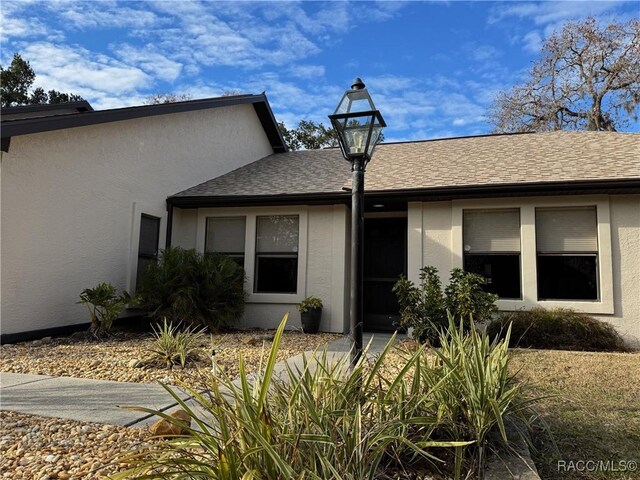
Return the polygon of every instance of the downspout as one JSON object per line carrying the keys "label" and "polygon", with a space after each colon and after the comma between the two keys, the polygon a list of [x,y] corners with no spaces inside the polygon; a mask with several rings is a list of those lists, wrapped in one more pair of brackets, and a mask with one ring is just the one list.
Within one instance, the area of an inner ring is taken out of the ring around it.
{"label": "downspout", "polygon": [[167,201],[167,213],[168,211],[167,220],[167,227],[165,245],[165,249],[171,248],[172,232],[173,216],[173,212],[174,206]]}

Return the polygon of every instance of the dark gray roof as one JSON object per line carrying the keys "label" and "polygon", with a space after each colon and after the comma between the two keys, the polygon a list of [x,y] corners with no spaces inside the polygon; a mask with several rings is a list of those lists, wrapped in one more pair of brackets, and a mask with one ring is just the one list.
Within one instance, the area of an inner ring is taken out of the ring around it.
{"label": "dark gray roof", "polygon": [[317,150],[304,150],[270,155],[257,161],[179,193],[174,196],[241,196],[272,195],[306,193],[327,193],[340,191],[342,187],[350,177],[350,165],[342,156],[338,148]]}
{"label": "dark gray roof", "polygon": [[[549,132],[532,134],[495,135],[415,142],[381,144],[377,147],[373,159],[367,168],[365,190],[373,192],[459,187],[597,181],[631,179],[640,181],[640,134],[608,132]],[[344,192],[350,185],[350,164],[343,159],[339,149],[328,149],[290,152],[271,155],[231,172],[174,195],[173,197],[229,197],[326,194]]]}

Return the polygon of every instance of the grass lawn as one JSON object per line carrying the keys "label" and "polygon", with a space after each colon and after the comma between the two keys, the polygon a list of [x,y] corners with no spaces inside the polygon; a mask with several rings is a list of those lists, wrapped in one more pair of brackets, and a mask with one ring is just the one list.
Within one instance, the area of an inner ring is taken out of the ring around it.
{"label": "grass lawn", "polygon": [[567,470],[571,467],[570,461],[612,461],[619,470],[617,461],[632,461],[640,463],[640,353],[597,353],[539,350],[516,350],[512,351],[512,368],[517,374],[517,379],[527,385],[527,392],[533,396],[549,396],[539,402],[537,409],[549,426],[558,448],[556,452],[548,435],[541,431],[534,432],[533,439],[537,451],[532,454],[543,479],[640,479],[640,470],[624,472],[589,471],[563,471],[562,464],[558,467],[558,461],[566,461]]}

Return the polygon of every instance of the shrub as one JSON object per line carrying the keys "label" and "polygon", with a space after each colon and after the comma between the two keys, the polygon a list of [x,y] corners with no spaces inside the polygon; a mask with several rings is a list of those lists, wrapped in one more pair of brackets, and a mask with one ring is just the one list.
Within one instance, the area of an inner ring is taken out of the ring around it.
{"label": "shrub", "polygon": [[181,330],[181,325],[174,326],[165,319],[162,326],[158,325],[153,327],[154,339],[152,342],[150,350],[153,354],[154,358],[159,360],[168,368],[179,365],[184,368],[187,362],[198,357],[199,345],[204,338],[204,330],[196,330],[188,327]]}
{"label": "shrub", "polygon": [[303,301],[298,304],[298,309],[300,313],[305,313],[311,310],[319,309],[323,309],[323,304],[320,298],[309,296],[311,297],[306,297]]}
{"label": "shrub", "polygon": [[171,322],[206,326],[214,331],[222,326],[233,324],[243,313],[245,301],[244,285],[245,275],[243,268],[231,259],[223,255],[211,253],[201,254],[194,251],[174,247],[163,250],[157,263],[150,263],[146,270],[142,275],[138,291],[141,307],[146,310],[151,317],[159,321],[163,318],[168,318]]}
{"label": "shrub", "polygon": [[[113,476],[117,478],[174,478],[257,479],[274,480],[286,478],[364,480],[387,478],[425,478],[438,471],[448,476],[469,478],[481,463],[489,432],[500,431],[506,439],[503,418],[509,414],[525,418],[529,403],[522,398],[520,387],[513,386],[507,373],[508,353],[505,342],[489,342],[486,334],[473,332],[467,336],[449,320],[452,329],[441,338],[442,348],[435,359],[422,347],[400,354],[401,362],[390,354],[393,338],[375,361],[361,360],[353,369],[349,368],[347,354],[337,361],[329,360],[326,350],[304,360],[300,370],[287,365],[284,378],[273,375],[277,354],[286,320],[286,316],[276,333],[265,366],[257,374],[249,375],[240,356],[240,377],[235,381],[221,372],[210,376],[207,394],[194,387],[183,386],[194,399],[195,406],[182,400],[180,394],[165,387],[193,420],[192,428],[164,413],[142,408],[137,409],[157,415],[181,427],[189,427],[187,436],[151,446],[128,457],[134,464],[132,470]],[[392,373],[385,372],[385,366],[393,367]]]}
{"label": "shrub", "polygon": [[495,303],[498,296],[483,291],[482,286],[484,280],[481,276],[458,269],[452,269],[450,276],[450,282],[443,292],[437,268],[430,266],[420,269],[420,286],[415,286],[413,282],[405,278],[401,278],[395,285],[393,289],[397,296],[401,308],[400,313],[400,326],[407,328],[413,328],[413,335],[419,342],[437,344],[441,332],[447,328],[448,322],[447,311],[467,327],[471,318],[478,322],[488,321],[497,310]]}
{"label": "shrub", "polygon": [[100,283],[96,287],[83,290],[80,295],[80,300],[75,303],[85,305],[89,313],[91,320],[90,332],[97,338],[101,338],[108,334],[114,322],[126,306],[132,299],[130,295],[125,291],[118,295],[116,287],[108,283]]}
{"label": "shrub", "polygon": [[529,348],[568,350],[597,351],[627,351],[624,341],[612,325],[594,318],[586,314],[563,308],[548,310],[541,308],[535,308],[528,311],[505,312],[487,326],[487,331],[490,336],[503,338],[508,326],[511,326],[511,346]]}

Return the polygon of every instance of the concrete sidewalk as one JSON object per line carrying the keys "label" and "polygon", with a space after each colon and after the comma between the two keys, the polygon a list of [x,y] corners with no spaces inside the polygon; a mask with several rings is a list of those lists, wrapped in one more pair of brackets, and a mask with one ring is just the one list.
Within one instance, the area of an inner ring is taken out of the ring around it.
{"label": "concrete sidewalk", "polygon": [[[126,426],[148,425],[156,419],[145,413],[120,408],[119,405],[136,405],[160,411],[166,411],[176,406],[177,402],[162,386],[155,384],[132,383],[39,375],[8,373],[0,372],[0,410],[4,410],[49,417]],[[328,357],[330,361],[338,361],[350,351],[350,340],[346,336],[327,345]],[[364,334],[364,346],[373,337],[369,354],[374,355],[382,350],[390,338],[389,334]],[[274,375],[284,379],[286,370],[285,361],[293,368],[303,366],[303,353],[276,364]],[[181,399],[186,400],[190,397],[182,391]],[[308,359],[314,352],[304,352]]]}

